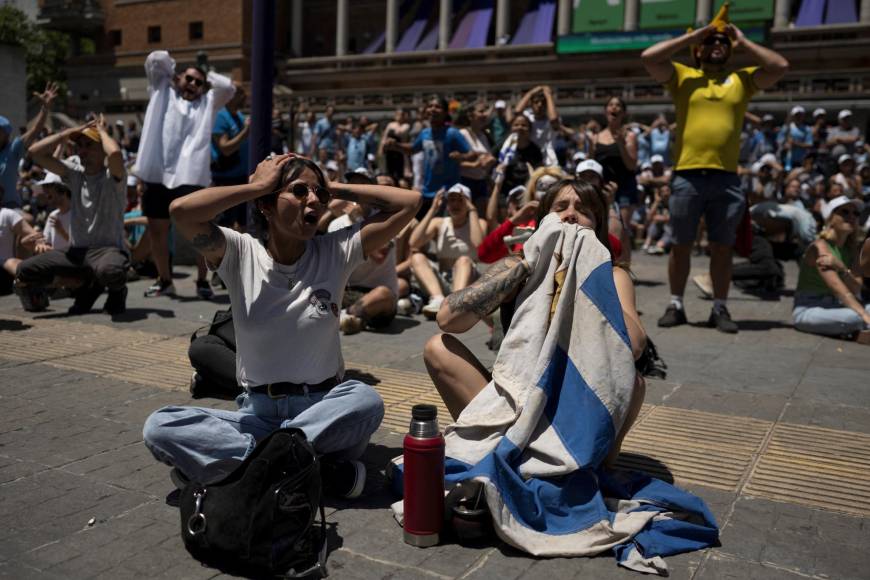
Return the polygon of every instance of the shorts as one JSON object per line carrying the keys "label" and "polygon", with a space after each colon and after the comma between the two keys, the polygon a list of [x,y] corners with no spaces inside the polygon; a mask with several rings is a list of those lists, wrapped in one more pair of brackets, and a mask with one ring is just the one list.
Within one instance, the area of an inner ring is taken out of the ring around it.
{"label": "shorts", "polygon": [[156,219],[170,219],[169,206],[173,200],[185,196],[202,188],[200,186],[192,185],[184,185],[171,189],[166,187],[162,184],[154,183],[146,183],[144,193],[142,199],[142,212],[145,217]]}
{"label": "shorts", "polygon": [[637,188],[637,184],[634,178],[619,183],[617,191],[615,193],[614,198],[619,208],[634,206],[638,204],[639,193]]}
{"label": "shorts", "polygon": [[[351,306],[373,289],[356,286],[348,286],[345,291],[342,300],[342,308],[345,309]],[[376,329],[380,329],[387,328],[396,316],[397,310],[395,305],[391,313],[383,314],[372,317],[366,320],[366,325],[371,328]]]}
{"label": "shorts", "polygon": [[673,229],[674,244],[690,244],[694,242],[701,217],[705,219],[709,241],[733,247],[736,237],[736,230],[743,217],[746,201],[741,185],[741,180],[735,173],[718,170],[699,169],[675,172],[671,184],[672,193],[669,201],[670,223]]}

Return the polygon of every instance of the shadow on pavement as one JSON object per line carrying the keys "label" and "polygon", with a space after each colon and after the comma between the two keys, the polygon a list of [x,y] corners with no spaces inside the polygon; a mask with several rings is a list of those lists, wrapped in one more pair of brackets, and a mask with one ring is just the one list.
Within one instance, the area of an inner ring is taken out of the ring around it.
{"label": "shadow on pavement", "polygon": [[357,380],[370,386],[374,386],[380,383],[381,380],[369,373],[356,369],[347,369],[344,378],[346,380]]}
{"label": "shadow on pavement", "polygon": [[621,452],[616,463],[616,468],[621,470],[642,472],[668,483],[674,484],[674,478],[671,472],[667,466],[656,459],[639,453]]}
{"label": "shadow on pavement", "polygon": [[745,320],[743,321],[737,321],[738,326],[740,331],[764,331],[783,328],[793,328],[791,324],[786,324],[780,321],[752,320]]}
{"label": "shadow on pavement", "polygon": [[20,321],[16,320],[0,320],[0,331],[21,331],[30,329],[33,325],[26,324]]}
{"label": "shadow on pavement", "polygon": [[113,322],[128,323],[147,319],[150,314],[155,314],[161,318],[175,318],[175,314],[174,311],[166,309],[146,308],[128,308],[123,314],[115,315],[111,318]]}
{"label": "shadow on pavement", "polygon": [[419,320],[403,317],[395,317],[388,327],[380,329],[367,329],[367,331],[377,334],[395,335],[400,334],[404,331],[422,324]]}

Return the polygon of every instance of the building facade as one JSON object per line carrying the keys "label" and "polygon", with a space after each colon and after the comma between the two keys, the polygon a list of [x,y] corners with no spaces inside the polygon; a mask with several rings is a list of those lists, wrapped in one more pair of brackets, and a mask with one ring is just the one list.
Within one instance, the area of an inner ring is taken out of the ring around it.
{"label": "building facade", "polygon": [[[476,98],[516,100],[525,88],[542,83],[553,85],[563,115],[584,115],[599,112],[606,94],[621,94],[633,112],[642,116],[668,110],[669,100],[660,86],[650,80],[640,63],[639,52],[656,40],[679,34],[689,25],[708,21],[723,0],[362,0],[275,0],[277,86],[280,107],[303,102],[319,111],[330,103],[344,110],[384,116],[397,106],[416,107],[432,92],[465,101]],[[94,109],[129,114],[143,111],[148,95],[142,65],[150,50],[168,49],[181,65],[206,58],[210,66],[239,80],[248,81],[252,0],[41,0],[40,16],[45,25],[65,30],[79,38],[82,49],[70,60],[68,71],[73,113]],[[783,111],[783,101],[830,108],[870,110],[870,0],[741,0],[732,7],[732,17],[752,36],[786,55],[793,69],[779,85],[754,100],[756,110]]]}

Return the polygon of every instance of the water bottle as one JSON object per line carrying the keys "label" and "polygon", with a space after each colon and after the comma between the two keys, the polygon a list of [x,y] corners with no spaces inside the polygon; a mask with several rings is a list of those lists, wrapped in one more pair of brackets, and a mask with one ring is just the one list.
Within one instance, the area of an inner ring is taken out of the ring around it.
{"label": "water bottle", "polygon": [[409,432],[404,439],[404,542],[419,547],[429,547],[438,544],[444,517],[444,457],[445,443],[437,423],[437,410],[435,406],[422,404],[413,406]]}

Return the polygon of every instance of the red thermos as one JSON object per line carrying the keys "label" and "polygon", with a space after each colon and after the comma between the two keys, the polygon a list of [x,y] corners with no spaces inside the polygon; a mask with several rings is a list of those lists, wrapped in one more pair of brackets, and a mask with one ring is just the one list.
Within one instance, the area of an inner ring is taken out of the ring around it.
{"label": "red thermos", "polygon": [[438,544],[444,516],[444,459],[445,443],[437,423],[437,410],[435,405],[420,405],[413,406],[409,432],[404,439],[404,542],[419,547],[428,547]]}

